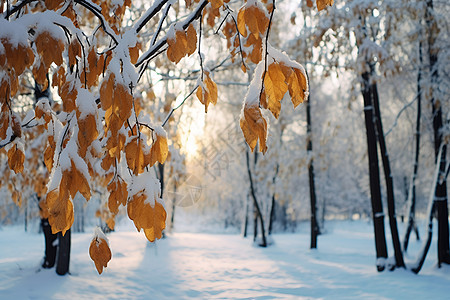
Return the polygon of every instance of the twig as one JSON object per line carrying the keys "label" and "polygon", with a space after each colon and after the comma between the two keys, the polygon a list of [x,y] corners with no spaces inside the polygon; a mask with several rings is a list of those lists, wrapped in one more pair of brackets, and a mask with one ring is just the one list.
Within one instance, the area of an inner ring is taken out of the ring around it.
{"label": "twig", "polygon": [[101,12],[102,11],[97,9],[94,4],[86,0],[74,0],[75,3],[79,4],[87,9],[93,13],[99,20],[106,34],[110,36],[117,46],[118,42],[118,41],[116,36],[109,27],[109,26],[101,13]]}
{"label": "twig", "polygon": [[[165,37],[160,40],[148,50],[140,57],[134,67],[138,67],[148,60],[154,58],[154,54],[158,52],[166,43],[167,45],[167,37]],[[189,24],[200,17],[202,11],[206,6],[209,3],[208,0],[203,0],[197,7],[195,11],[191,13],[189,17],[182,23],[182,28],[185,29],[189,26]]]}
{"label": "twig", "polygon": [[161,126],[164,127],[167,122],[175,110],[176,110],[183,105],[188,98],[196,91],[199,86],[200,85],[196,85],[192,91],[188,94],[178,106],[174,108],[172,108],[168,115],[166,117],[164,121]]}
{"label": "twig", "polygon": [[198,53],[200,61],[201,75],[201,80],[203,83],[204,77],[203,60],[201,52],[201,44],[202,26],[202,21],[203,15],[202,13],[200,18],[199,25],[199,31],[198,48]]}
{"label": "twig", "polygon": [[9,17],[17,12],[26,5],[32,2],[36,1],[38,0],[23,0],[25,1],[21,1],[21,2],[10,9],[8,4],[7,7],[7,11],[5,15],[5,19],[8,20],[9,20]]}
{"label": "twig", "polygon": [[264,81],[267,71],[267,67],[268,49],[268,39],[271,25],[273,16],[275,9],[275,0],[273,0],[273,5],[269,20],[269,22],[266,34],[265,43],[265,47],[264,70],[262,78],[261,90],[260,91],[260,97],[259,97],[260,99],[264,89]]}
{"label": "twig", "polygon": [[157,36],[158,36],[162,28],[162,25],[168,14],[168,10],[169,10],[172,4],[170,3],[169,3],[163,12],[163,15],[159,22],[157,30],[153,36],[151,41],[150,46],[153,46],[155,44]]}
{"label": "twig", "polygon": [[416,97],[402,108],[397,115],[392,126],[391,127],[384,135],[386,137],[390,134],[393,129],[398,125],[398,120],[403,112],[409,107],[417,100],[419,95],[416,95]]}
{"label": "twig", "polygon": [[[136,23],[135,28],[136,33],[137,33],[154,17],[169,0],[162,0],[159,2],[155,2],[153,6],[149,8],[140,20]],[[169,8],[170,6],[172,4],[169,4]]]}

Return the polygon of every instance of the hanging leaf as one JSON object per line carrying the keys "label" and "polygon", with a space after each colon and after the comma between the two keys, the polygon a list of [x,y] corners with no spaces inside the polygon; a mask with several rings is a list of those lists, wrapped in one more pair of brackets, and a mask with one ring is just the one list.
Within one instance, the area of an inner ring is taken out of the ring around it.
{"label": "hanging leaf", "polygon": [[143,191],[142,191],[132,196],[127,205],[127,209],[129,218],[133,221],[138,231],[139,230],[144,229],[144,233],[149,241],[152,242],[162,237],[162,232],[165,227],[166,212],[162,204],[155,200],[153,207],[147,199],[147,194]]}
{"label": "hanging leaf", "polygon": [[317,6],[318,11],[320,11],[324,9],[328,6],[332,6],[334,2],[334,0],[316,0]]}
{"label": "hanging leaf", "polygon": [[8,157],[8,162],[9,168],[15,172],[17,174],[22,172],[24,168],[24,165],[25,155],[22,149],[16,144],[14,144],[8,151],[7,155]]}
{"label": "hanging leaf", "polygon": [[246,141],[253,152],[259,139],[260,145],[260,151],[264,153],[267,151],[266,138],[267,140],[267,123],[263,116],[262,116],[260,108],[256,105],[249,105],[247,102],[244,106],[243,113],[241,113],[240,126],[243,133]]}
{"label": "hanging leaf", "polygon": [[168,154],[168,148],[167,137],[166,133],[162,127],[156,127],[154,131],[154,142],[151,147],[150,151],[148,155],[146,155],[145,160],[146,160],[145,165],[153,166],[157,161],[161,164],[162,164],[166,161]]}
{"label": "hanging leaf", "polygon": [[110,195],[108,199],[108,207],[111,213],[116,214],[118,213],[119,205],[121,204],[125,206],[128,196],[127,185],[123,180],[118,177],[109,183],[107,188],[110,193]]}
{"label": "hanging leaf", "polygon": [[268,99],[267,106],[263,106],[271,111],[275,118],[278,118],[281,108],[281,101],[288,89],[288,87],[285,82],[285,77],[278,63],[273,63],[269,65],[269,66],[264,78],[264,83],[265,93]]}
{"label": "hanging leaf", "polygon": [[104,268],[106,268],[108,263],[111,259],[112,256],[107,237],[104,234],[98,226],[94,231],[94,236],[90,244],[89,250],[89,254],[91,258],[94,262],[97,270],[99,274],[102,274]]}
{"label": "hanging leaf", "polygon": [[205,105],[205,113],[207,113],[207,111],[209,103],[211,103],[215,105],[217,103],[217,99],[218,93],[216,84],[212,80],[209,75],[210,74],[209,72],[205,70],[204,73],[204,79],[202,83],[197,90],[196,95],[200,102]]}

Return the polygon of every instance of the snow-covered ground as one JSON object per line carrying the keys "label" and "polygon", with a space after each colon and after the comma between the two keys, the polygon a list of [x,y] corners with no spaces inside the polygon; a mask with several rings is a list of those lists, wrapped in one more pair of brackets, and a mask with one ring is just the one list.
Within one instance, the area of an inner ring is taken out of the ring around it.
{"label": "snow-covered ground", "polygon": [[[430,251],[425,266],[419,276],[403,270],[377,272],[374,265],[374,250],[371,225],[365,221],[327,222],[328,233],[319,236],[319,250],[308,250],[309,238],[306,223],[300,233],[275,235],[273,245],[265,249],[253,246],[250,240],[232,234],[175,233],[153,245],[148,243],[143,234],[138,234],[128,222],[117,227],[117,231],[109,234],[113,257],[104,273],[99,276],[87,253],[92,233],[72,234],[71,272],[69,276],[58,276],[53,269],[49,270],[40,269],[39,264],[43,254],[43,236],[36,233],[25,233],[22,227],[0,227],[0,299],[200,299],[361,299],[450,299],[450,267],[437,269],[435,241]],[[411,253],[416,252],[420,245],[412,238]]]}

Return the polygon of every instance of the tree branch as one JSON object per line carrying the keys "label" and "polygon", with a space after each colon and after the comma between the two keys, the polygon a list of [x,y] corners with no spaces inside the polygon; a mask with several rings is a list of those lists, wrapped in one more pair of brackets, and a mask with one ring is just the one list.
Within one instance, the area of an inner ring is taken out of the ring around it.
{"label": "tree branch", "polygon": [[[156,15],[169,0],[162,0],[159,2],[155,1],[154,5],[149,8],[143,16],[139,19],[134,27],[136,33],[137,33]],[[164,16],[163,16],[162,20],[166,17]],[[168,7],[172,6],[171,5],[170,3]],[[168,8],[165,10],[168,11]]]}
{"label": "tree branch", "polygon": [[[155,53],[157,53],[167,42],[167,37],[165,37],[160,40],[148,50],[140,57],[135,65],[135,67],[139,67],[141,65],[147,60],[153,57]],[[209,3],[208,0],[203,0],[198,6],[195,11],[191,13],[191,14],[182,24],[182,28],[185,29],[189,26],[190,23],[197,19],[201,16],[202,11],[206,6]]]}
{"label": "tree branch", "polygon": [[36,1],[38,0],[24,0],[19,3],[11,8],[12,9],[8,9],[4,16],[5,19],[8,20],[9,20],[9,17],[17,12],[26,5],[32,2]]}
{"label": "tree branch", "polygon": [[110,36],[117,46],[118,42],[118,41],[116,36],[114,32],[113,32],[104,18],[100,10],[92,3],[87,0],[74,0],[75,3],[79,4],[84,7],[88,10],[92,12],[99,20],[101,23],[101,25],[106,34]]}

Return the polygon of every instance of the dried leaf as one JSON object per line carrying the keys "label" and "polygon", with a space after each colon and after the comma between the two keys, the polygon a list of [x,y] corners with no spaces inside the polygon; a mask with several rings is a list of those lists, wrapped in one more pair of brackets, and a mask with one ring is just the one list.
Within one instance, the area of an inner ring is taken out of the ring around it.
{"label": "dried leaf", "polygon": [[167,158],[168,154],[168,149],[167,138],[165,134],[159,134],[155,133],[155,139],[150,150],[150,152],[145,158],[145,164],[150,166],[150,167],[154,165],[157,161],[162,164],[164,163]]}
{"label": "dried leaf", "polygon": [[216,84],[212,80],[209,75],[209,71],[205,71],[204,73],[204,77],[203,86],[199,86],[198,91],[197,89],[196,95],[200,102],[205,105],[205,114],[207,111],[209,103],[213,103],[215,105],[217,102],[218,93]]}
{"label": "dried leaf", "polygon": [[240,120],[240,126],[245,138],[247,143],[253,151],[257,144],[259,139],[260,145],[260,151],[264,153],[267,151],[266,141],[267,137],[267,123],[263,116],[262,116],[260,108],[256,105],[251,105],[251,106],[246,103],[244,107],[244,110]]}
{"label": "dried leaf", "polygon": [[332,6],[334,2],[334,0],[316,0],[317,6],[318,11],[320,11],[324,9],[328,6]]}
{"label": "dried leaf", "polygon": [[130,199],[127,205],[127,209],[129,218],[133,221],[137,229],[138,230],[143,229],[146,236],[149,241],[152,242],[156,239],[160,239],[162,236],[162,232],[165,227],[166,212],[162,204],[155,200],[154,206],[150,205],[147,199],[147,195],[142,191],[141,191]]}
{"label": "dried leaf", "polygon": [[288,89],[288,87],[285,82],[285,77],[278,63],[273,63],[269,65],[268,69],[264,78],[264,84],[265,92],[268,98],[267,107],[272,113],[276,119],[278,118],[281,108],[281,101]]}
{"label": "dried leaf", "polygon": [[24,168],[24,165],[25,155],[21,149],[15,143],[9,150],[7,154],[8,158],[8,162],[9,168],[15,172],[17,174],[22,172]]}
{"label": "dried leaf", "polygon": [[191,23],[188,27],[186,32],[187,42],[187,52],[188,56],[192,55],[195,51],[197,47],[197,35],[196,31]]}
{"label": "dried leaf", "polygon": [[106,268],[109,261],[111,260],[112,254],[105,236],[98,227],[96,230],[101,231],[101,234],[96,234],[92,240],[89,249],[89,253],[91,258],[94,262],[97,270],[100,275],[103,271],[103,268]]}

